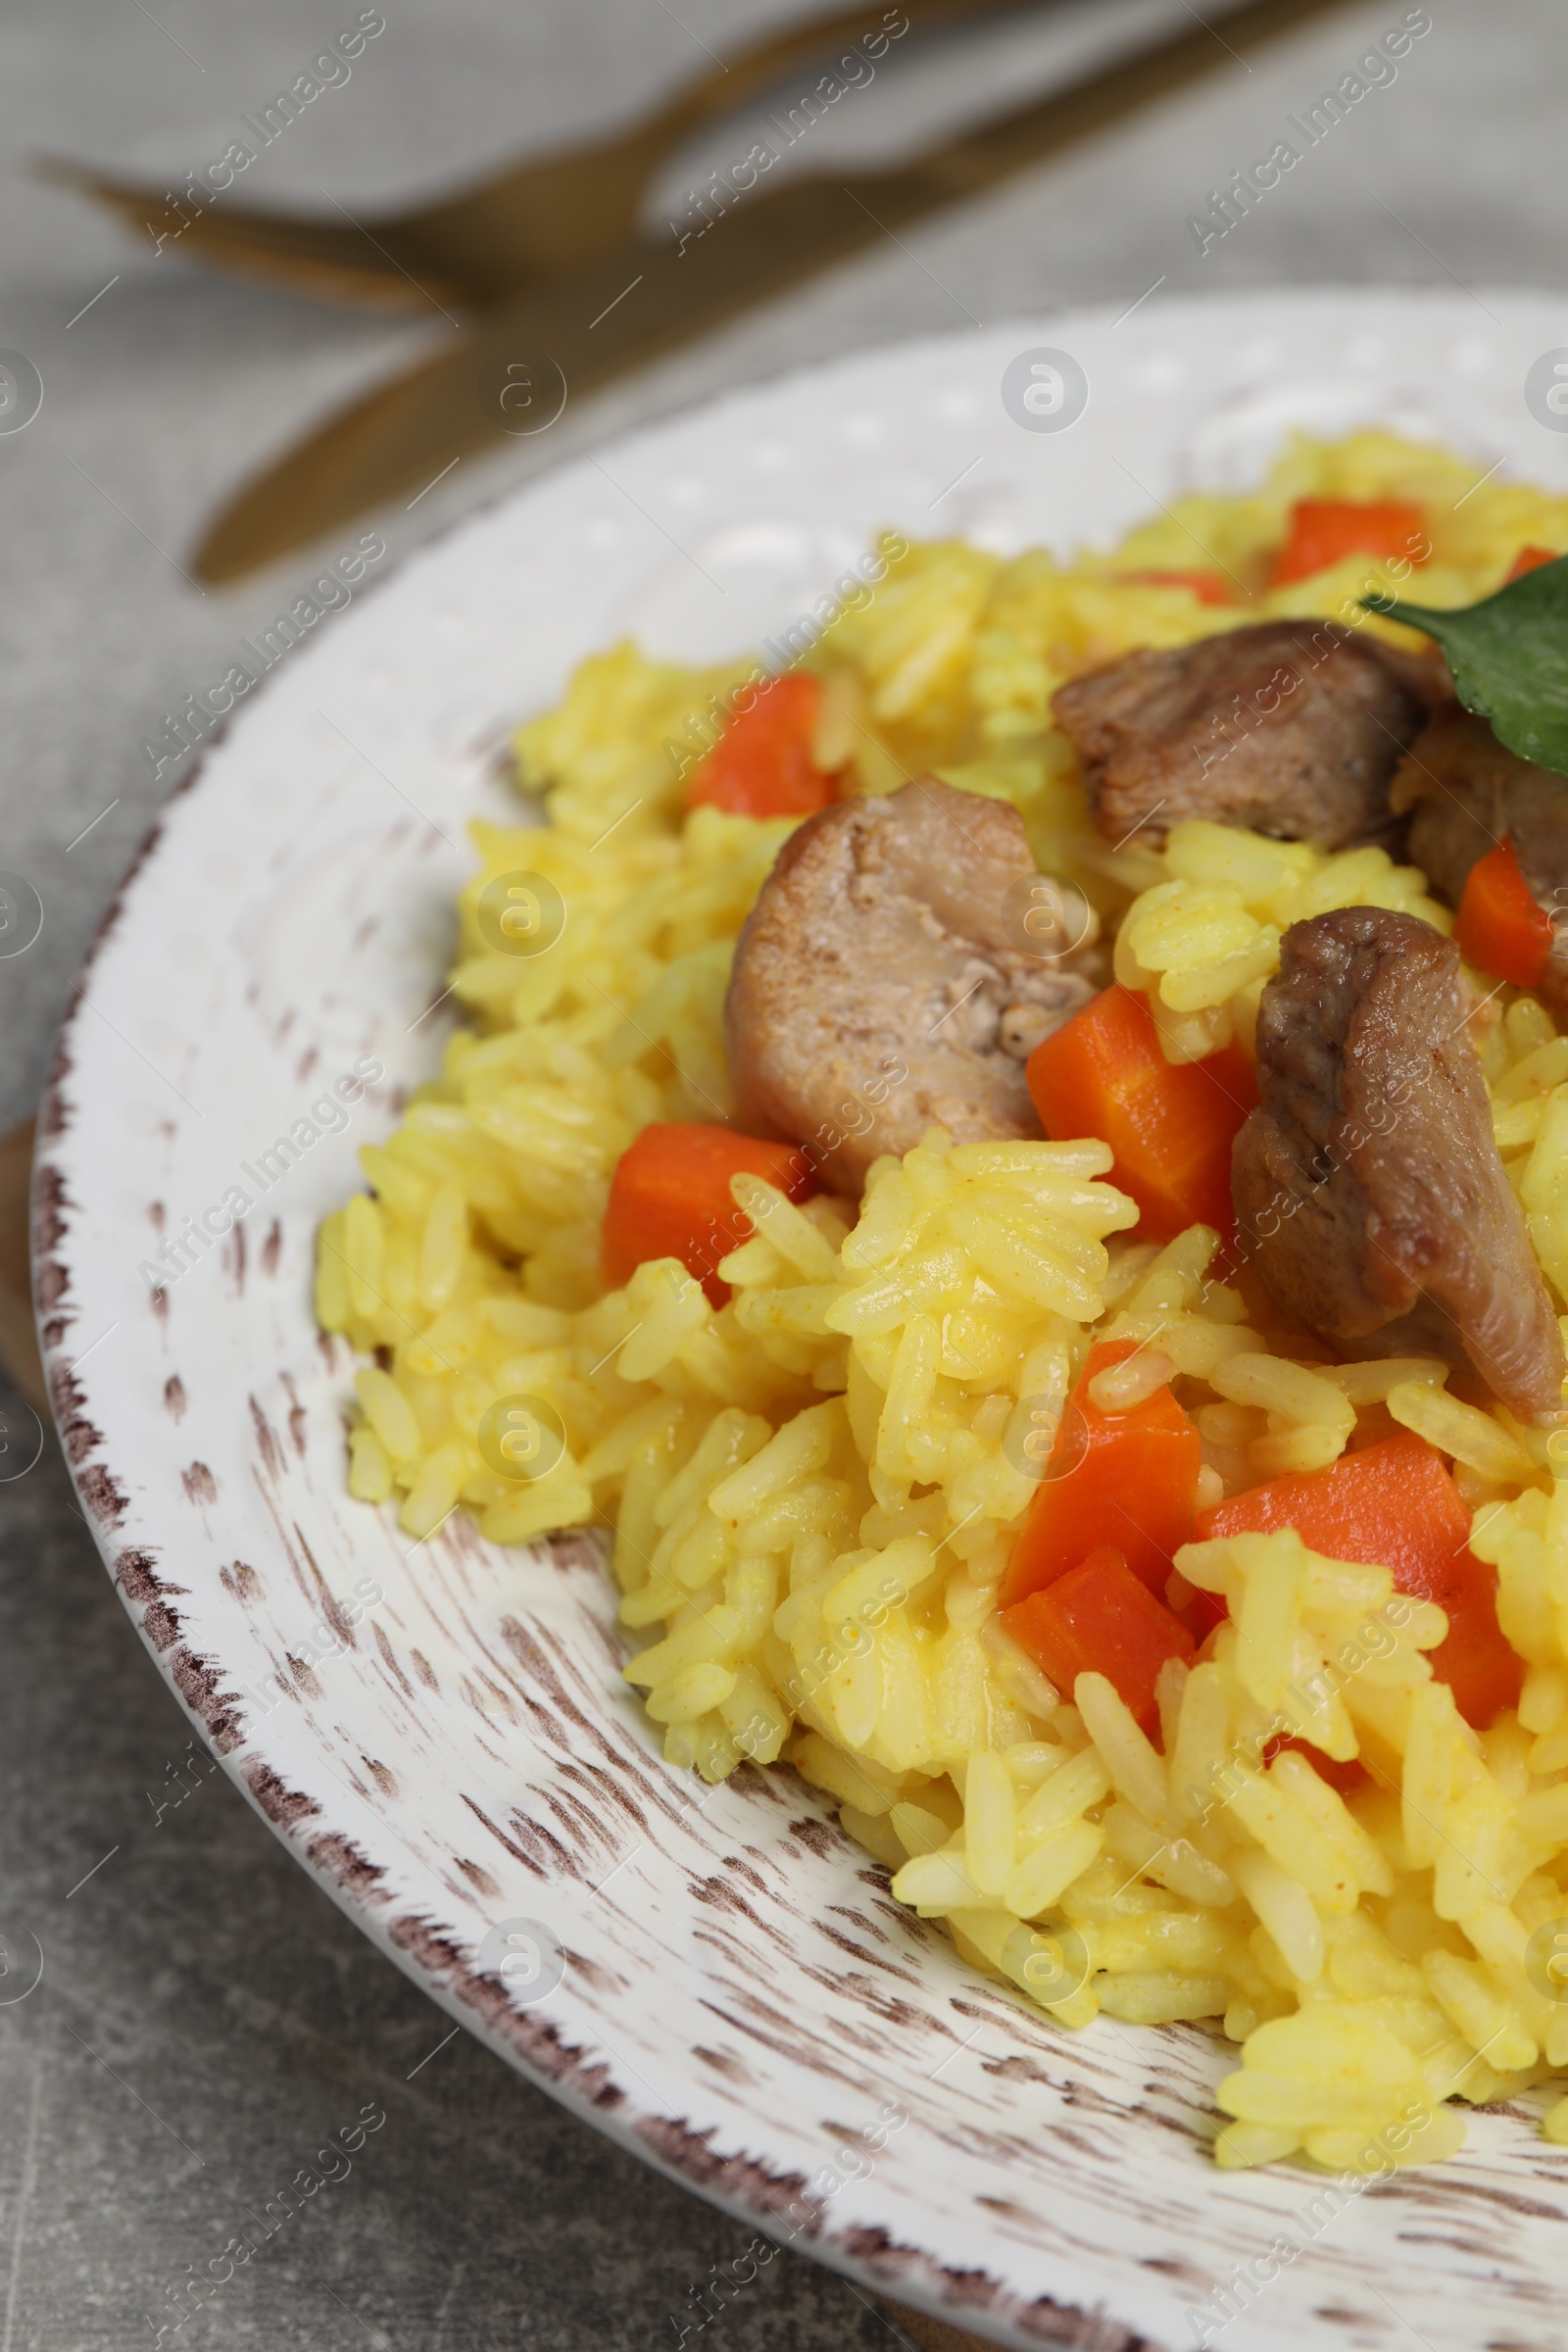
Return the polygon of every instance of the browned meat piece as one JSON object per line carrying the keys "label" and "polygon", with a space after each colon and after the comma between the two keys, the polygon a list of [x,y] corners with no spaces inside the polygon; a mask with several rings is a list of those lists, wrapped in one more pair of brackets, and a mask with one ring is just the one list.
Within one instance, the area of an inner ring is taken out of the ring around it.
{"label": "browned meat piece", "polygon": [[1388,783],[1396,762],[1447,682],[1440,665],[1326,620],[1273,620],[1228,632],[1174,651],[1139,651],[1058,689],[1052,710],[1078,752],[1092,813],[1101,832],[1115,842],[1134,832],[1156,847],[1172,823],[1200,817],[1336,849],[1389,832]]}
{"label": "browned meat piece", "polygon": [[1493,1138],[1490,1102],[1460,1009],[1458,950],[1427,923],[1391,909],[1354,906],[1295,923],[1283,936],[1281,971],[1264,992],[1257,1029],[1260,1100],[1237,1138],[1232,1173],[1239,1224],[1263,1283],[1286,1312],[1341,1349],[1386,1354],[1417,1350],[1469,1359],[1491,1390],[1524,1421],[1549,1422],[1560,1415],[1565,1365],[1561,1335]]}
{"label": "browned meat piece", "polygon": [[885,797],[851,799],[819,812],[791,835],[739,938],[725,1009],[730,1074],[744,1124],[802,1144],[835,1189],[858,1195],[872,1159],[907,1152],[937,1123],[960,1141],[1040,1135],[1022,1066],[1029,1052],[1102,985],[1094,914],[1077,893],[1040,878],[1014,808],[927,778]]}
{"label": "browned meat piece", "polygon": [[[1427,874],[1436,892],[1457,908],[1471,866],[1506,837],[1511,840],[1526,881],[1541,906],[1552,914],[1568,909],[1568,779],[1524,760],[1499,743],[1488,721],[1453,705],[1441,711],[1409,748],[1391,784],[1391,804],[1397,812],[1411,811],[1407,854]],[[1568,943],[1560,935],[1535,992],[1560,1025],[1568,1025]]]}

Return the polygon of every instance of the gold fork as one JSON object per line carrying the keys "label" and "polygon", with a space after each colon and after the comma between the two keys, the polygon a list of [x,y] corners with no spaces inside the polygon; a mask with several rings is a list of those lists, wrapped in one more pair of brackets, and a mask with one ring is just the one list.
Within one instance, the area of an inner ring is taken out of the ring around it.
{"label": "gold fork", "polygon": [[906,33],[1030,5],[1032,0],[906,0],[880,11],[862,4],[811,20],[713,67],[630,129],[512,168],[453,199],[359,222],[346,214],[336,222],[217,198],[205,212],[147,186],[58,158],[39,159],[40,175],[111,204],[130,225],[178,254],[286,284],[298,292],[384,309],[418,311],[437,303],[474,309],[527,291],[634,235],[640,203],[657,167],[705,122],[735,111],[794,68],[819,61],[840,42],[888,43]]}
{"label": "gold fork", "polygon": [[577,397],[944,205],[970,196],[1236,57],[1229,43],[1276,37],[1346,0],[1247,0],[1224,15],[1225,42],[1201,23],[890,171],[844,177],[804,177],[748,198],[687,251],[673,239],[629,235],[612,249],[486,313],[467,333],[385,387],[358,399],[246,486],[209,527],[191,561],[203,579],[229,581],[398,493],[428,488],[468,452],[517,428],[535,392]]}

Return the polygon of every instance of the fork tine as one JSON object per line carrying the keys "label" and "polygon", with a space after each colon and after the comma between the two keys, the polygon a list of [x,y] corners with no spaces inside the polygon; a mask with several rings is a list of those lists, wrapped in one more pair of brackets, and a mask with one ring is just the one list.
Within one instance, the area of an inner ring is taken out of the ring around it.
{"label": "fork tine", "polygon": [[[35,175],[106,202],[131,229],[150,238],[155,254],[167,245],[232,270],[326,298],[403,312],[427,310],[430,301],[399,267],[393,255],[362,227],[248,209],[201,212],[180,205],[170,190],[162,193],[51,156],[34,161]],[[430,295],[462,303],[466,289],[445,280],[430,284]]]}

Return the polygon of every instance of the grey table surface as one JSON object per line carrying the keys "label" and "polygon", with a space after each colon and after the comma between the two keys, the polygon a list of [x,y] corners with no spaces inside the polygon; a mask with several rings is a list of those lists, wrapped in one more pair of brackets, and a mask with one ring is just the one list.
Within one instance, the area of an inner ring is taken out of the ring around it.
{"label": "grey table surface", "polygon": [[[1,1930],[39,1938],[44,1979],[24,2001],[0,2000],[0,2352],[91,2352],[157,2341],[179,2282],[369,2101],[388,2119],[352,2166],[168,2342],[197,2352],[245,2347],[650,2347],[698,2333],[697,2288],[748,2242],[741,2228],[612,2148],[442,2019],[302,1875],[219,1771],[177,1772],[191,1730],[116,1601],[51,1442],[31,1473],[0,1488]],[[0,1127],[33,1104],[76,966],[108,896],[167,790],[141,748],[166,711],[306,578],[311,553],[224,591],[200,592],[179,565],[202,521],[244,472],[334,404],[453,330],[322,306],[185,267],[28,172],[41,150],[178,182],[357,13],[290,0],[11,0],[0,16],[0,347],[24,351],[43,375],[44,407],[27,430],[0,437],[0,867],[27,878],[45,907],[37,944],[0,966]],[[906,334],[1141,292],[1367,281],[1563,288],[1568,281],[1568,177],[1562,170],[1568,22],[1560,0],[1430,0],[1432,30],[1264,209],[1200,258],[1184,219],[1404,12],[1401,0],[1341,10],[1055,163],[866,255],[568,414],[549,436],[464,461],[427,498],[374,518],[397,559],[510,484],[707,393]],[[456,184],[506,158],[624,120],[741,38],[804,14],[798,0],[385,0],[386,30],[254,168],[248,194],[352,213]],[[812,136],[810,162],[880,158],[1054,77],[1152,20],[1191,18],[1185,0],[1074,0],[950,39],[906,40]],[[706,2325],[730,2347],[883,2345],[890,2328],[855,2285],[786,2253]],[[674,207],[699,172],[745,150],[730,129],[675,160],[656,194]]]}

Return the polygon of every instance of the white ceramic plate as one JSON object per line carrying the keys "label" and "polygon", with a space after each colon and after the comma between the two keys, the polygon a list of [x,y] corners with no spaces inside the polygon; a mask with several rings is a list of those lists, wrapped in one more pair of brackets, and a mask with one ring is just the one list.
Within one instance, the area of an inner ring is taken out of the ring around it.
{"label": "white ceramic plate", "polygon": [[[576,659],[627,632],[678,658],[737,654],[791,621],[883,524],[914,537],[962,532],[1002,551],[1111,538],[1183,487],[1253,481],[1289,426],[1390,421],[1552,485],[1568,484],[1568,443],[1525,408],[1526,368],[1568,337],[1568,301],[1362,290],[1093,311],[889,349],[729,399],[612,447],[468,522],[290,653],[172,804],[104,924],[50,1081],[36,1193],[39,1305],[60,1428],[108,1564],[150,1647],[240,1787],[355,1921],[452,2015],[597,2127],[734,2213],[869,2282],[1004,2342],[1128,2351],[1193,2342],[1190,2319],[1243,2265],[1250,2306],[1229,2340],[1279,2347],[1568,2345],[1559,2292],[1568,2164],[1521,2110],[1477,2115],[1461,2160],[1346,2199],[1298,2170],[1223,2176],[1204,2152],[1225,2048],[1197,2029],[1060,2031],[963,1967],[789,1773],[746,1774],[716,1791],[666,1766],[619,1668],[612,1595],[591,1541],[496,1550],[455,1519],[422,1547],[345,1494],[342,1408],[354,1364],[312,1327],[313,1230],[439,1052],[451,901],[470,862],[465,821],[505,806],[492,756],[506,726],[553,701]],[[154,1300],[138,1269],[168,1231],[213,1208],[364,1054],[389,1076],[266,1191],[248,1220]],[[1007,363],[1040,345],[1067,350],[1088,373],[1089,408],[1067,431],[1023,430],[1000,397]],[[565,1968],[508,1989],[497,1929],[523,1919]]]}

